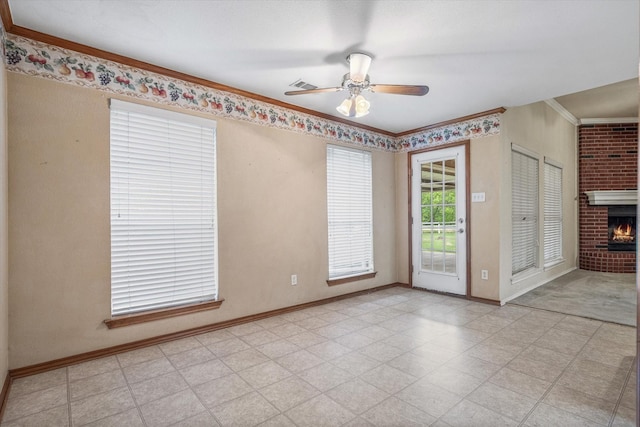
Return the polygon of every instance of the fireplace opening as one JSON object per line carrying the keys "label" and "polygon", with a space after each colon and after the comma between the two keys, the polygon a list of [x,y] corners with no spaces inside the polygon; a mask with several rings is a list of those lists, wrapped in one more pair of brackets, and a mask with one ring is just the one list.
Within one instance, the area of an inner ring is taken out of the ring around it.
{"label": "fireplace opening", "polygon": [[636,206],[608,206],[608,251],[636,251]]}

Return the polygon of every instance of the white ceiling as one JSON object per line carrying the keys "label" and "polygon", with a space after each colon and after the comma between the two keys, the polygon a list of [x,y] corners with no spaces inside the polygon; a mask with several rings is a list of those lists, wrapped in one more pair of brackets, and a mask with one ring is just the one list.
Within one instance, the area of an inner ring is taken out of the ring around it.
{"label": "white ceiling", "polygon": [[431,90],[425,97],[417,97],[369,93],[364,95],[371,101],[371,113],[357,122],[392,132],[400,132],[495,108],[522,105],[636,78],[639,64],[639,0],[530,0],[441,1],[235,0],[9,0],[13,23],[17,25],[328,114],[339,115],[335,109],[345,96],[342,92],[289,97],[283,95],[298,78],[320,87],[340,86],[341,76],[349,70],[344,59],[351,50],[369,53],[375,57],[369,72],[372,83],[397,84],[427,84]]}

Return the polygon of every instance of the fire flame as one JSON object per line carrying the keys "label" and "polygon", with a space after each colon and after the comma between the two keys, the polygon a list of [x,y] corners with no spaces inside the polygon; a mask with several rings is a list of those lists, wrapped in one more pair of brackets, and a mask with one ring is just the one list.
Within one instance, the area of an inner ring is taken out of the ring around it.
{"label": "fire flame", "polygon": [[613,236],[612,240],[620,242],[633,242],[635,239],[635,233],[633,228],[631,224],[620,224],[613,229]]}

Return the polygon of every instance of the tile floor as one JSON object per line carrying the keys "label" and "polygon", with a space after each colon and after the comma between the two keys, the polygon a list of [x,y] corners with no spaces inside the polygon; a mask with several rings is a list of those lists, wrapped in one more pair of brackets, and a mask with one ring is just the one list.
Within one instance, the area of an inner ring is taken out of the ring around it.
{"label": "tile floor", "polygon": [[1,426],[303,426],[595,426],[635,426],[635,328],[518,306],[496,307],[404,288],[394,288],[377,292],[64,368],[14,381]]}

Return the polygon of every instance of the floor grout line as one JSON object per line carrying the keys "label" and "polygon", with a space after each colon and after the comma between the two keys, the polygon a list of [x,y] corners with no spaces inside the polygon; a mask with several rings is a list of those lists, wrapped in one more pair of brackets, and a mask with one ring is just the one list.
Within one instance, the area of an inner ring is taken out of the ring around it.
{"label": "floor grout line", "polygon": [[[493,378],[499,372],[504,369],[515,359],[522,354],[525,350],[534,345],[537,340],[531,343],[526,344],[514,341],[509,339],[503,338],[507,341],[512,342],[516,345],[524,347],[516,355],[511,358],[509,362],[505,363],[504,365],[500,365],[501,367],[498,371],[485,380],[477,387],[473,391],[463,398],[463,400],[467,398],[470,394],[474,392],[483,385],[490,382],[491,378]],[[496,331],[490,336],[468,349],[466,352],[462,353],[463,354],[469,351],[478,345],[495,337],[499,333],[516,322],[530,313],[526,314],[515,319],[506,319],[511,321],[508,325]],[[518,423],[518,421],[506,415],[500,413],[479,403],[473,402],[475,404],[512,420]],[[523,425],[525,421],[533,410],[539,404],[540,398],[534,406],[530,412],[525,416],[523,420],[519,422],[519,425]],[[523,394],[515,392],[515,391],[502,387],[499,385],[490,383],[504,389],[518,394],[525,397],[529,397]],[[545,334],[561,321],[560,320],[556,323],[544,332]],[[527,308],[532,311],[536,309],[528,307]],[[489,315],[492,313],[488,313],[485,315]],[[545,335],[543,334],[541,337]]]}
{"label": "floor grout line", "polygon": [[629,368],[626,377],[619,395],[610,420],[608,424],[609,427],[612,426],[616,416],[628,384],[631,377],[632,373],[634,373],[634,367],[636,366],[636,362],[635,357],[633,362]]}
{"label": "floor grout line", "polygon": [[[144,427],[148,425],[143,415],[139,405],[131,387],[131,385],[127,379],[123,368],[119,358],[115,354],[115,359],[120,369],[120,371],[124,379],[135,406],[135,408],[141,421]],[[129,365],[132,366],[134,365]]]}
{"label": "floor grout line", "polygon": [[[575,362],[578,358],[584,349],[589,343],[597,333],[605,324],[610,322],[604,322],[600,321],[602,322],[576,354],[571,361],[562,371],[556,378],[552,383],[552,385],[547,389],[543,395],[536,404],[519,425],[523,426],[538,406],[542,403],[544,403],[544,400],[571,366],[573,366]],[[562,408],[559,408],[550,403],[545,403],[563,411],[569,412]],[[595,421],[585,418],[590,421],[596,423]],[[575,416],[582,418],[581,416],[573,414]],[[573,315],[566,315],[569,316],[575,316]],[[614,413],[615,416],[615,410]]]}

